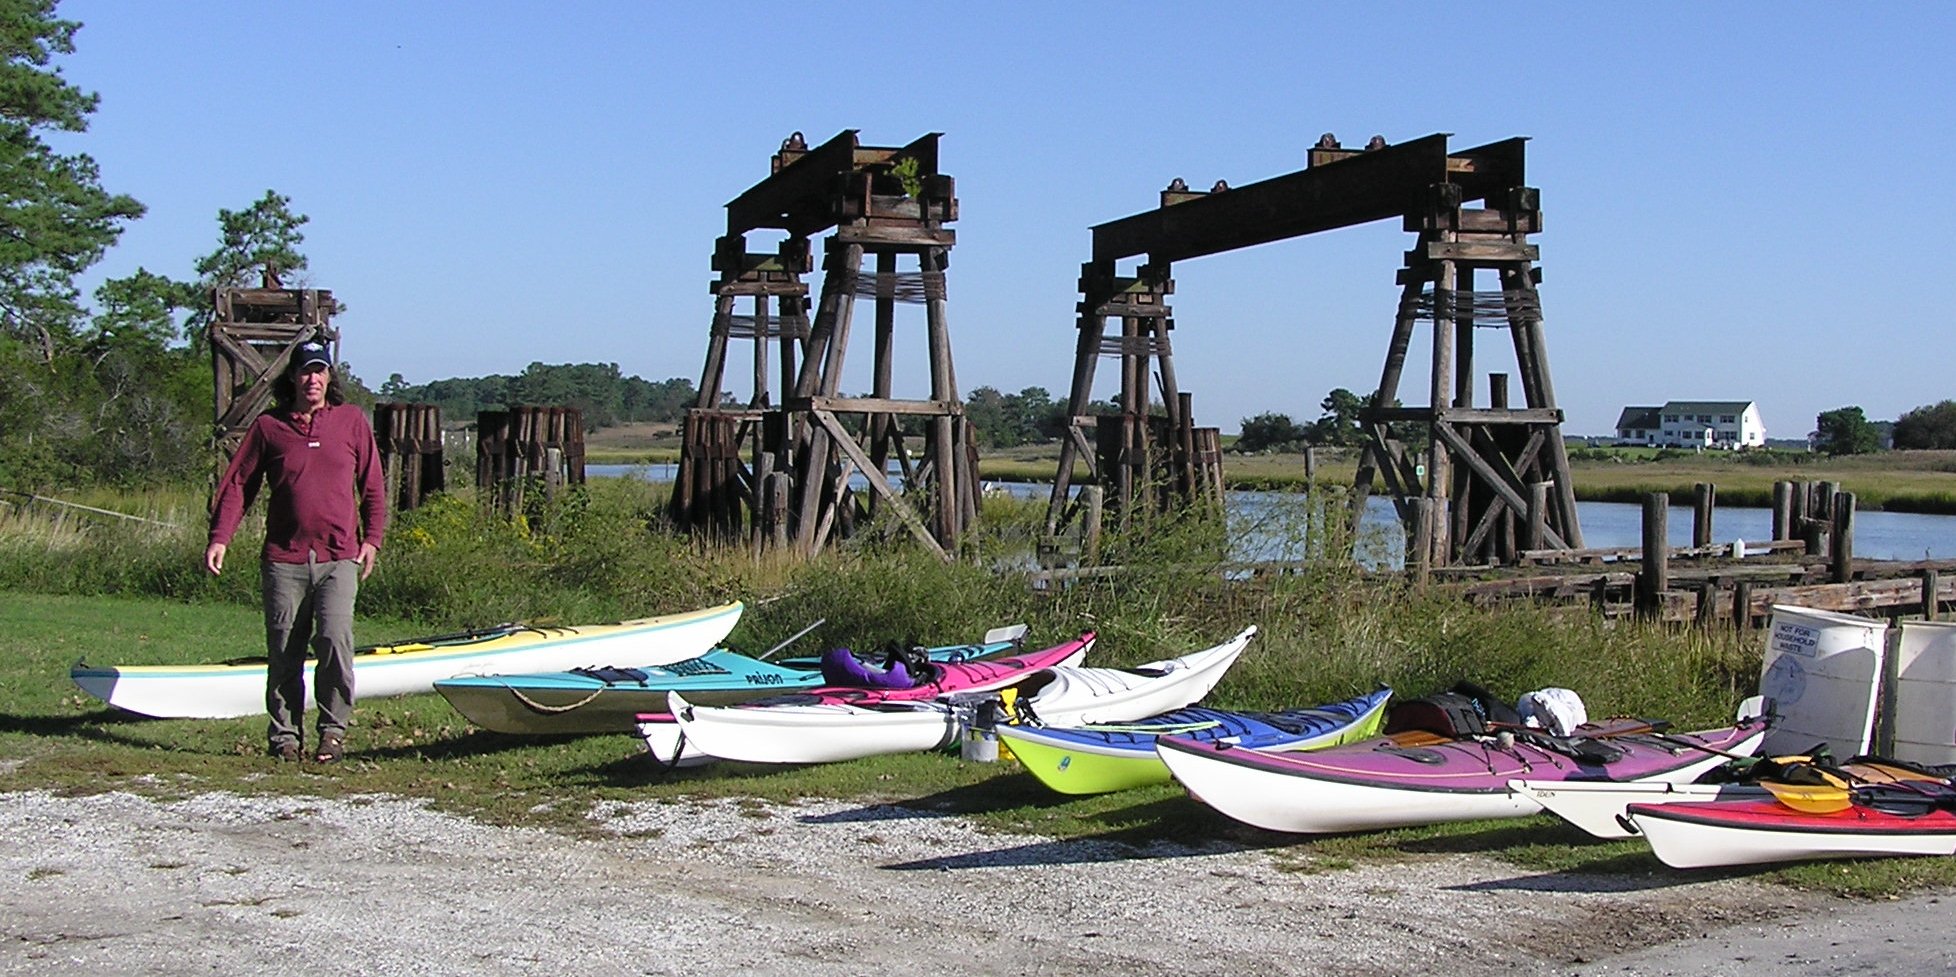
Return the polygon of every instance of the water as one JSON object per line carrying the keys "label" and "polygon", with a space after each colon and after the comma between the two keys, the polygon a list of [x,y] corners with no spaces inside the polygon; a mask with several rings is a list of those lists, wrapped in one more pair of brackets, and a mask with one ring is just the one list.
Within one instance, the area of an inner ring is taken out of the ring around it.
{"label": "water", "polygon": [[[1855,514],[1854,545],[1856,558],[1912,561],[1956,558],[1956,516],[1870,511]],[[1303,495],[1285,492],[1232,491],[1226,494],[1235,544],[1234,560],[1288,560],[1304,558],[1289,538],[1303,522]],[[1638,503],[1578,502],[1578,514],[1587,548],[1641,546],[1642,512]],[[1404,559],[1396,512],[1387,497],[1371,496],[1361,527],[1361,557],[1368,564],[1397,566]],[[1718,507],[1713,516],[1713,539],[1720,542],[1739,540],[1762,542],[1771,538],[1771,511],[1763,508]],[[588,465],[585,472],[591,477],[638,477],[657,482],[675,479],[677,465],[667,463],[639,465]],[[1690,507],[1672,506],[1667,521],[1669,541],[1674,547],[1691,544],[1693,511]],[[991,483],[993,487],[1020,498],[1046,499],[1051,493],[1050,483]],[[868,488],[859,473],[851,480],[856,489]],[[892,484],[901,486],[901,476],[891,475]]]}

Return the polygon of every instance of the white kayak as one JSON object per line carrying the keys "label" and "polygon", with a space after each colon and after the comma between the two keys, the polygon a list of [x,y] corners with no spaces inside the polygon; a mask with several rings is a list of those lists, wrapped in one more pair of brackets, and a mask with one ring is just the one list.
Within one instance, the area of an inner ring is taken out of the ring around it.
{"label": "white kayak", "polygon": [[1055,727],[1075,727],[1089,724],[1131,722],[1192,705],[1208,694],[1241,656],[1259,629],[1252,625],[1228,641],[1205,650],[1125,669],[1092,667],[1054,668],[1022,685],[1013,707],[1020,721]]}
{"label": "white kayak", "polygon": [[[739,621],[745,605],[737,602],[679,614],[605,624],[574,626],[509,625],[358,649],[355,655],[355,692],[362,699],[433,691],[435,681],[462,675],[559,671],[582,667],[666,665],[701,655],[722,640]],[[118,708],[160,718],[232,718],[264,712],[267,666],[263,657],[218,664],[91,667],[82,662],[71,668],[71,679],[86,692]],[[306,664],[307,708],[312,707],[312,662]]]}
{"label": "white kayak", "polygon": [[1507,784],[1513,791],[1597,838],[1616,840],[1637,836],[1636,825],[1625,816],[1629,804],[1678,804],[1771,798],[1766,788],[1745,784],[1687,784],[1660,782],[1513,780]]}
{"label": "white kayak", "polygon": [[[945,698],[896,702],[838,702],[710,707],[691,704],[675,693],[669,704],[684,740],[659,731],[643,734],[655,755],[670,763],[676,749],[682,761],[688,749],[724,759],[770,763],[835,762],[877,755],[931,750],[956,743],[971,713]],[[1241,654],[1256,630],[1253,626],[1223,644],[1205,650],[1128,669],[1059,665],[1020,680],[1016,709],[1056,725],[1132,721],[1191,704],[1209,692]],[[972,692],[999,690],[959,689],[958,699],[968,701]]]}

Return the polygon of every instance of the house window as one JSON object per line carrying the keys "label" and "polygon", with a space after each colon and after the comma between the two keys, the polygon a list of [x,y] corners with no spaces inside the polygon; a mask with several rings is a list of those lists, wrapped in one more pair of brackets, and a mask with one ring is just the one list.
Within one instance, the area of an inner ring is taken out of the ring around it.
{"label": "house window", "polygon": [[1720,422],[1726,424],[1732,424],[1736,422],[1736,417],[1733,415],[1722,415],[1720,418]]}

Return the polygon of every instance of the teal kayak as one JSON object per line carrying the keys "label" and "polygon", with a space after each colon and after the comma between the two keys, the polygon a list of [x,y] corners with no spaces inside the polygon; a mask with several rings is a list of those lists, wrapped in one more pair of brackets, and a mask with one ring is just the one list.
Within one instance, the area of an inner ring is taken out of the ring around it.
{"label": "teal kayak", "polygon": [[[810,689],[826,684],[814,659],[791,659],[789,665],[769,662],[724,649],[715,649],[697,657],[661,666],[632,668],[588,668],[537,674],[456,676],[434,682],[434,687],[459,712],[475,725],[494,732],[535,735],[569,735],[634,731],[638,713],[665,711],[668,692],[680,691],[687,701],[717,705],[734,704],[776,694]],[[932,661],[950,663],[986,658],[1020,650],[1023,628],[996,629],[979,643],[939,646],[927,650]]]}

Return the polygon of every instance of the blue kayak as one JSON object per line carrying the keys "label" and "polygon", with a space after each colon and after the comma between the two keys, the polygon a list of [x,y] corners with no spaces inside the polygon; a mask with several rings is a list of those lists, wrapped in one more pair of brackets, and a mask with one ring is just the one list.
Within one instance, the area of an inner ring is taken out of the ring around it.
{"label": "blue kayak", "polygon": [[[435,689],[472,724],[495,732],[538,735],[632,732],[638,714],[664,712],[669,692],[680,691],[688,701],[714,705],[733,704],[775,694],[814,688],[826,684],[815,659],[791,659],[789,664],[776,664],[724,649],[716,649],[696,658],[657,667],[629,668],[596,667],[538,674],[458,676],[434,682]],[[994,656],[1020,650],[1022,637],[1002,638],[988,642],[927,648],[931,661],[951,663]]]}
{"label": "blue kayak", "polygon": [[1390,689],[1381,689],[1328,705],[1275,712],[1246,713],[1202,707],[1183,708],[1135,722],[1065,728],[1007,724],[995,728],[1001,742],[1038,780],[1056,791],[1069,794],[1104,793],[1170,781],[1170,773],[1155,750],[1156,737],[1170,735],[1206,742],[1227,741],[1244,748],[1274,751],[1309,750],[1352,742],[1377,735]]}

